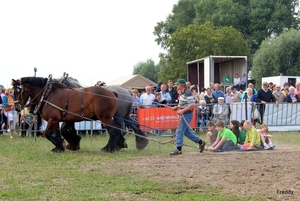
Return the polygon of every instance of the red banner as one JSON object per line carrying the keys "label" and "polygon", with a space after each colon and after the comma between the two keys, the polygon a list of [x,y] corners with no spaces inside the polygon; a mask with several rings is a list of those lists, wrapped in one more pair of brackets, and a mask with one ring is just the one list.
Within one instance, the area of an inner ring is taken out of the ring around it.
{"label": "red banner", "polygon": [[[151,130],[156,129],[161,130],[176,129],[179,122],[179,116],[176,111],[171,111],[173,110],[169,107],[165,107],[163,108],[142,108],[138,109],[137,113],[138,118],[137,119],[140,124],[141,129],[146,130]],[[196,107],[195,107],[192,120],[190,124],[192,128],[196,128]]]}

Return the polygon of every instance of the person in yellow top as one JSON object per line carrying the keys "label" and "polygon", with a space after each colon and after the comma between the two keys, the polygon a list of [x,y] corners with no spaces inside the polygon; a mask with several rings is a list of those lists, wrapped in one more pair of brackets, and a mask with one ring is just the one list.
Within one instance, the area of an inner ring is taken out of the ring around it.
{"label": "person in yellow top", "polygon": [[[33,124],[35,123],[34,115],[30,113],[28,107],[25,107],[21,112],[21,116],[20,118],[22,131],[21,132],[21,136],[24,137],[26,136],[26,130],[29,129],[31,130],[33,128]],[[31,135],[32,137],[32,134]]]}
{"label": "person in yellow top", "polygon": [[246,138],[244,143],[245,144],[241,145],[242,149],[253,149],[257,147],[260,147],[261,143],[261,140],[260,135],[248,119],[244,123],[244,129],[247,130]]}

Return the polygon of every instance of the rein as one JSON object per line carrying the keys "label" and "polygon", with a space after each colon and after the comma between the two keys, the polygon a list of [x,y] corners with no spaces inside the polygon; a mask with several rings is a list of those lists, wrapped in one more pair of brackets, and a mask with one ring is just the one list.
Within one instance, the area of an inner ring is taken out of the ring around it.
{"label": "rein", "polygon": [[[40,100],[36,108],[33,113],[36,115],[38,111],[39,111],[42,105],[42,102],[44,102],[44,98],[47,90],[48,91],[50,92],[46,95],[49,95],[52,88],[52,75],[50,74],[48,78],[48,80],[44,88],[43,89],[42,95]],[[40,94],[38,93],[30,102],[32,102],[32,100],[33,100]]]}

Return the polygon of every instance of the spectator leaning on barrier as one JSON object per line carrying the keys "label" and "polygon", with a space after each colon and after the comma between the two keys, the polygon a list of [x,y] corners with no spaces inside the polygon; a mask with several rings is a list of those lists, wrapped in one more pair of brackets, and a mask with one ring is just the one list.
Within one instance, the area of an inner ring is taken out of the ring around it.
{"label": "spectator leaning on barrier", "polygon": [[263,123],[263,116],[265,109],[265,105],[266,103],[275,102],[276,106],[278,106],[278,102],[277,100],[272,93],[272,92],[268,87],[269,84],[267,82],[263,82],[262,89],[259,90],[257,94],[256,100],[259,105],[260,106],[258,106],[261,117],[261,123]]}
{"label": "spectator leaning on barrier", "polygon": [[287,96],[288,92],[289,84],[288,82],[285,82],[283,86],[283,87],[282,91],[285,96]]}
{"label": "spectator leaning on barrier", "polygon": [[166,91],[170,94],[171,98],[171,104],[175,105],[176,104],[179,102],[177,100],[178,96],[177,90],[173,87],[173,82],[174,81],[170,80],[168,82],[168,89]]}
{"label": "spectator leaning on barrier", "polygon": [[285,96],[283,92],[282,93],[280,85],[276,85],[275,89],[272,93],[278,102],[278,103],[282,103],[285,102]]}
{"label": "spectator leaning on barrier", "polygon": [[146,86],[145,91],[146,89],[146,93],[143,93],[140,97],[141,103],[142,101],[142,105],[145,109],[146,108],[152,107],[152,103],[155,98],[154,94],[151,93],[151,88],[150,86]]}
{"label": "spectator leaning on barrier", "polygon": [[205,148],[206,142],[202,140],[196,135],[192,132],[192,128],[191,130],[189,125],[192,119],[194,110],[195,104],[194,98],[191,91],[190,90],[186,85],[186,81],[183,79],[179,79],[176,84],[178,85],[177,89],[181,91],[181,93],[178,106],[172,107],[172,110],[177,111],[177,113],[180,117],[180,122],[179,120],[178,126],[176,130],[176,145],[177,149],[169,154],[172,155],[177,155],[182,154],[183,138],[185,136],[194,142],[199,144],[200,153],[203,152],[204,148]]}
{"label": "spectator leaning on barrier", "polygon": [[234,85],[232,88],[231,86],[231,95],[235,97],[237,102],[241,102],[242,95],[237,89]]}
{"label": "spectator leaning on barrier", "polygon": [[300,102],[300,98],[298,96],[295,92],[295,88],[292,86],[290,86],[289,89],[289,94],[287,95],[285,100],[287,101],[285,102],[294,103]]}
{"label": "spectator leaning on barrier", "polygon": [[[254,96],[255,95],[257,94],[257,91],[252,83],[249,83],[248,86],[248,88],[251,88]],[[245,97],[246,93],[246,91],[244,91],[244,93],[242,95],[241,102],[244,102]]]}
{"label": "spectator leaning on barrier", "polygon": [[166,89],[167,89],[165,84],[162,84],[161,87],[161,93],[160,91],[161,95],[161,102],[165,102],[162,104],[170,104],[172,100],[170,95],[169,92],[166,91]]}

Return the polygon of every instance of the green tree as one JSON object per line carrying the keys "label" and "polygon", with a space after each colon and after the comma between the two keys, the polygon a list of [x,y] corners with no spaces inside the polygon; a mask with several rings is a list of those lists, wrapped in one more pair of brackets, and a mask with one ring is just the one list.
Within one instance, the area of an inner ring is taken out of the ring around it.
{"label": "green tree", "polygon": [[242,34],[232,27],[228,27],[216,28],[212,23],[208,22],[202,25],[194,24],[188,25],[187,27],[178,29],[166,43],[166,45],[168,48],[168,53],[164,54],[160,54],[160,63],[162,67],[160,73],[159,71],[159,76],[163,82],[165,82],[170,79],[175,80],[179,78],[186,78],[186,62],[204,57],[211,55],[249,55],[248,47],[247,46],[247,42],[243,39]]}
{"label": "green tree", "polygon": [[160,66],[159,64],[155,65],[155,62],[151,59],[149,59],[145,62],[139,62],[134,66],[133,71],[133,75],[139,74],[157,83],[158,81],[158,75],[157,77],[159,70],[160,72]]}
{"label": "green tree", "polygon": [[196,4],[197,0],[180,0],[178,3],[173,6],[172,15],[168,15],[166,21],[162,21],[157,23],[158,24],[154,27],[154,31],[153,34],[157,37],[155,40],[159,46],[160,44],[162,48],[167,48],[166,44],[166,40],[170,38],[173,33],[179,28],[181,28],[193,23],[196,13],[194,6]]}
{"label": "green tree", "polygon": [[291,76],[298,75],[300,71],[300,30],[291,29],[286,31],[277,37],[271,37],[263,41],[259,49],[255,54],[253,58],[252,75],[253,78],[256,79],[259,84],[261,83],[261,77],[278,76],[281,72],[285,75],[289,75]]}
{"label": "green tree", "polygon": [[299,13],[295,11],[295,6],[299,0],[274,0],[271,2],[268,0],[199,0],[179,0],[178,4],[173,6],[172,14],[167,17],[166,21],[157,23],[154,29],[154,35],[157,37],[156,42],[163,48],[167,48],[166,44],[166,40],[170,39],[173,33],[177,30],[195,22],[199,24],[202,24],[208,21],[212,22],[216,27],[231,26],[239,31],[243,34],[244,38],[248,40],[250,50],[253,54],[266,37],[279,35],[282,31],[293,27],[299,30]]}

